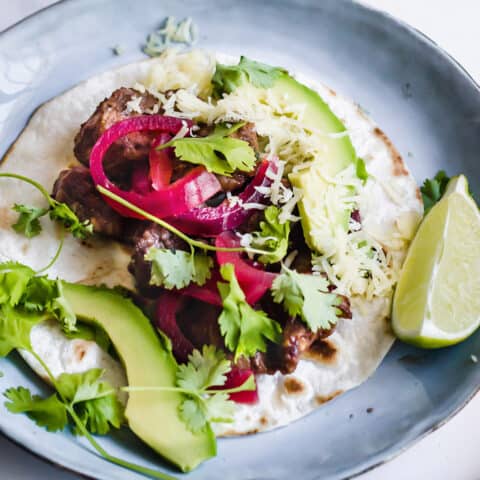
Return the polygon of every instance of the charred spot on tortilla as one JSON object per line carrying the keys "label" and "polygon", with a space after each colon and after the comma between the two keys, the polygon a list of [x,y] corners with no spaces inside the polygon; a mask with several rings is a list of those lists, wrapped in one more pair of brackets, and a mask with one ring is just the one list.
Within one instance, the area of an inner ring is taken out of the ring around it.
{"label": "charred spot on tortilla", "polygon": [[423,199],[420,188],[417,187],[415,194],[416,194],[416,197],[419,202],[423,202]]}
{"label": "charred spot on tortilla", "polygon": [[405,166],[404,162],[400,154],[389,138],[379,127],[375,127],[373,131],[375,135],[379,137],[389,150],[391,155],[392,160],[393,176],[405,176],[409,175],[409,173]]}
{"label": "charred spot on tortilla", "polygon": [[317,395],[315,398],[317,405],[321,405],[328,402],[332,400],[343,393],[345,393],[341,390],[337,390],[332,393],[328,395]]}
{"label": "charred spot on tortilla", "polygon": [[2,206],[1,208],[0,206],[0,228],[6,228],[4,229],[10,228],[13,223],[14,223],[16,219],[16,215],[12,209],[12,208],[6,206]]}
{"label": "charred spot on tortilla", "polygon": [[288,377],[284,379],[284,388],[287,394],[294,395],[299,394],[305,391],[306,386],[305,385],[302,381],[295,377],[291,376]]}
{"label": "charred spot on tortilla", "polygon": [[317,362],[328,364],[334,364],[337,360],[337,349],[335,345],[332,340],[320,339],[312,344],[309,349],[305,352],[304,357],[310,360],[313,360]]}
{"label": "charred spot on tortilla", "polygon": [[258,433],[262,430],[258,428],[254,428],[249,430],[240,432],[230,429],[223,432],[222,431],[222,436],[227,437],[231,437],[241,435],[250,435]]}
{"label": "charred spot on tortilla", "polygon": [[80,340],[76,340],[73,348],[74,352],[74,358],[76,362],[81,363],[84,358],[87,352],[87,349],[86,351],[87,346],[84,341]]}

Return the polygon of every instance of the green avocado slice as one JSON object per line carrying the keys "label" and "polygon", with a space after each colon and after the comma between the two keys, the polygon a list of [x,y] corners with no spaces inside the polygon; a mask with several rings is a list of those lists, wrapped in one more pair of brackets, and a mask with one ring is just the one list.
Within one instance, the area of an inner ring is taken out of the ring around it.
{"label": "green avocado slice", "polygon": [[[303,121],[304,128],[323,132],[324,134],[345,132],[346,128],[343,124],[335,115],[317,92],[299,82],[287,74],[283,74],[275,83],[271,89],[273,93],[281,96],[288,95],[288,101],[294,104],[301,104],[305,106]],[[302,227],[307,244],[313,250],[321,251],[321,248],[312,234],[319,191],[326,186],[326,181],[313,170],[307,169],[288,175],[292,185],[302,190],[303,196],[298,205]],[[334,138],[322,134],[324,148],[323,152],[325,173],[331,177],[343,170],[351,164],[356,164],[357,156],[354,148],[348,135]],[[344,229],[348,230],[348,222],[351,212],[339,208],[335,215],[336,223],[342,225]]]}
{"label": "green avocado slice", "polygon": [[[175,387],[177,364],[171,352],[162,343],[147,317],[129,300],[112,290],[75,284],[64,283],[64,294],[77,316],[83,321],[97,323],[106,331],[116,349],[125,367],[129,386],[152,386]],[[205,460],[216,455],[216,440],[214,434],[209,425],[205,430],[194,435],[182,421],[178,414],[178,407],[184,398],[182,393],[174,392],[130,392],[125,413],[130,428],[136,435],[167,460],[185,472],[193,469]]]}
{"label": "green avocado slice", "polygon": [[[295,79],[289,75],[283,74],[275,83],[272,88],[272,92],[281,95],[287,94],[288,102],[294,104],[301,104],[305,106],[302,122],[305,128],[323,132],[324,134],[341,133],[346,131],[344,124],[338,119],[318,93]],[[331,177],[350,165],[355,163],[357,158],[355,150],[348,135],[337,138],[328,137],[327,135],[323,135],[322,142],[324,146],[323,154],[327,161],[324,162],[328,171],[327,172]]]}

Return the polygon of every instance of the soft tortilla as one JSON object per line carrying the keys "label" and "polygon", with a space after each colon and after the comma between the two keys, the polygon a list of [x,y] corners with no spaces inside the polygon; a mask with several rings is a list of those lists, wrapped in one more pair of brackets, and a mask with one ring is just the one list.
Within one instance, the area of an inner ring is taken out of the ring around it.
{"label": "soft tortilla", "polygon": [[[360,298],[352,298],[353,319],[339,322],[335,333],[325,341],[315,354],[301,360],[295,372],[290,375],[260,375],[257,379],[260,401],[252,406],[238,404],[233,423],[213,425],[218,435],[233,435],[257,432],[288,424],[342,393],[361,384],[375,371],[394,341],[389,322],[390,298],[378,298],[370,301]],[[401,239],[413,234],[402,230],[413,230],[421,217],[422,206],[417,186],[401,157],[381,130],[352,102],[319,84],[300,78],[304,82],[315,88],[346,126],[358,155],[365,160],[369,172],[376,181],[367,183],[360,200],[363,227],[387,248],[394,250],[399,259],[405,254],[407,243]],[[100,101],[122,86],[131,86],[147,77],[151,62],[158,60],[150,60],[124,66],[97,76],[75,87],[39,108],[0,167],[0,171],[14,172],[27,175],[50,189],[60,170],[77,162],[73,156],[73,139],[81,123],[87,119]],[[50,276],[83,283],[132,286],[132,279],[127,270],[129,255],[124,246],[109,241],[93,240],[82,243],[68,236],[61,257],[49,271]],[[0,204],[0,261],[13,259],[37,268],[42,267],[55,252],[58,240],[56,228],[49,222],[44,222],[44,232],[32,242],[17,234],[10,227],[17,216],[10,208],[15,203],[43,205],[40,195],[30,187],[15,181],[3,180]],[[124,385],[123,369],[91,342],[82,341],[82,359],[92,359],[81,364],[73,340],[62,339],[58,325],[50,324],[38,327],[42,332],[31,333],[33,347],[56,373],[82,371],[95,367],[105,368],[110,372],[108,380],[117,385]],[[26,359],[40,375],[43,370],[27,355]]]}

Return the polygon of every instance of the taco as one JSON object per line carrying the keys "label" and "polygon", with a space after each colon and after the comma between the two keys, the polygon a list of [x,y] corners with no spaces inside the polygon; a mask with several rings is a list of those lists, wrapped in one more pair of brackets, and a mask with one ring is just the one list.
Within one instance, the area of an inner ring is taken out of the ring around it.
{"label": "taco", "polygon": [[[70,206],[80,219],[93,225],[94,236],[83,241],[67,237],[61,255],[48,274],[71,282],[124,287],[172,343],[173,352],[180,363],[194,350],[210,344],[225,352],[238,373],[254,372],[257,390],[253,395],[238,396],[232,421],[212,423],[217,436],[253,433],[286,425],[365,381],[375,371],[394,341],[389,322],[391,297],[407,249],[422,215],[422,204],[417,185],[394,145],[359,106],[317,82],[244,58],[238,59],[196,51],[185,53],[168,50],[161,57],[128,65],[98,75],[60,95],[39,108],[2,163],[0,170],[26,175],[51,190],[55,199]],[[55,321],[40,323],[31,331],[32,346],[56,375],[103,367],[112,386],[127,384],[121,363],[91,338],[67,338]],[[41,196],[27,185],[13,181],[3,183],[1,201],[0,260],[16,260],[35,268],[43,266],[45,258],[54,255],[60,234],[52,223],[33,242],[23,238],[10,228],[16,217],[11,204],[42,204]],[[184,239],[96,190],[98,184],[179,230],[183,234],[217,248],[193,253]],[[25,352],[25,358],[40,375],[46,375],[32,356]]]}

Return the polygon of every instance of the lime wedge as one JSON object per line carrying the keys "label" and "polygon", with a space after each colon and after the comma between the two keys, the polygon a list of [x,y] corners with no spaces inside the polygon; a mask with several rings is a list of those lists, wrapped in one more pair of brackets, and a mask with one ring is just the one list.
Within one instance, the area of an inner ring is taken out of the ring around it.
{"label": "lime wedge", "polygon": [[431,209],[420,226],[407,254],[393,300],[392,323],[396,336],[406,342],[425,348],[435,348],[452,345],[465,339],[477,329],[480,323],[480,212],[475,202],[468,192],[468,184],[465,176],[461,175],[451,179],[443,198]]}

